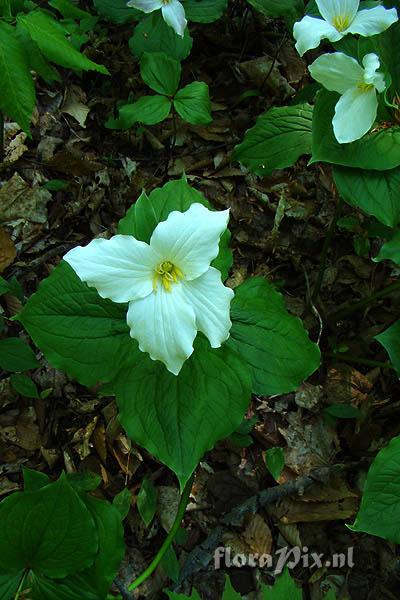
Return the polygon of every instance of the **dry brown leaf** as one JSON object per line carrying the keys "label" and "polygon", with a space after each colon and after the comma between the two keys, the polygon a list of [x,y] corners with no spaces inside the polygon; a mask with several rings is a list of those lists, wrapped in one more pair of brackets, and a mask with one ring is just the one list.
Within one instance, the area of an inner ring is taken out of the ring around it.
{"label": "dry brown leaf", "polygon": [[106,433],[104,424],[100,423],[95,429],[93,433],[93,437],[92,438],[94,447],[102,462],[105,463],[107,459],[107,454]]}
{"label": "dry brown leaf", "polygon": [[86,95],[79,86],[72,85],[66,92],[63,104],[61,108],[61,111],[70,115],[78,122],[81,127],[85,128],[86,120],[90,110],[86,104]]}
{"label": "dry brown leaf", "polygon": [[248,524],[242,532],[238,533],[228,532],[224,534],[223,539],[224,544],[232,549],[232,552],[239,554],[270,554],[272,549],[273,540],[271,531],[268,525],[260,515],[256,514],[247,518]]}
{"label": "dry brown leaf", "polygon": [[180,494],[178,488],[170,486],[157,486],[158,499],[157,513],[160,519],[161,524],[165,531],[169,532],[175,519],[180,501]]}
{"label": "dry brown leaf", "polygon": [[14,243],[11,238],[8,232],[4,229],[0,227],[0,273],[2,273],[6,268],[12,264],[16,257],[16,249]]}
{"label": "dry brown leaf", "polygon": [[271,513],[282,522],[286,524],[304,522],[328,521],[349,519],[355,514],[358,509],[359,503],[358,499],[352,498],[345,498],[345,499],[333,502],[303,502],[300,500],[284,499],[279,505],[271,509]]}

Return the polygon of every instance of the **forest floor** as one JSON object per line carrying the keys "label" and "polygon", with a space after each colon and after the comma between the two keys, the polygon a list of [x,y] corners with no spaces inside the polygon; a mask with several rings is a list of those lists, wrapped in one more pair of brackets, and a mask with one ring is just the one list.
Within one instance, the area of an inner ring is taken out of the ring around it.
{"label": "forest floor", "polygon": [[[28,297],[68,250],[97,236],[115,234],[117,222],[138,196],[186,172],[189,183],[205,195],[216,209],[230,208],[234,264],[229,282],[234,286],[253,274],[266,277],[283,291],[288,310],[302,318],[314,341],[320,340],[323,359],[321,368],[295,393],[277,397],[253,397],[247,416],[254,419],[250,446],[241,447],[232,439],[220,442],[199,466],[184,524],[187,535],[174,547],[184,575],[181,590],[187,593],[193,583],[203,598],[213,600],[219,597],[227,571],[240,594],[253,593],[259,579],[271,584],[272,569],[235,568],[215,570],[211,534],[230,510],[253,495],[277,484],[265,466],[265,450],[279,446],[285,449],[285,468],[278,481],[281,485],[313,473],[314,484],[265,505],[238,525],[227,522],[222,535],[223,542],[240,552],[271,553],[279,547],[297,545],[328,556],[354,547],[354,568],[307,567],[300,564],[292,573],[309,600],[321,600],[332,583],[339,598],[386,600],[397,598],[400,581],[395,546],[381,539],[351,532],[345,525],[353,522],[367,469],[378,449],[400,431],[399,384],[394,372],[379,365],[388,360],[382,347],[371,339],[393,321],[397,297],[385,298],[358,310],[348,307],[392,282],[393,272],[371,261],[367,243],[371,221],[349,206],[340,206],[328,167],[308,166],[304,158],[294,167],[262,178],[248,173],[230,159],[232,150],[262,111],[285,102],[307,81],[306,63],[298,56],[282,21],[261,19],[240,3],[232,3],[228,16],[213,24],[193,26],[194,49],[183,67],[183,83],[197,79],[208,82],[213,103],[213,123],[206,127],[178,123],[176,132],[170,119],[159,125],[116,132],[104,127],[118,100],[147,93],[128,45],[132,27],[105,24],[88,56],[108,67],[112,77],[93,74],[80,77],[65,70],[61,83],[49,87],[38,81],[38,103],[30,140],[13,124],[6,124],[6,166],[0,173],[0,227],[11,235],[18,254],[3,276],[16,276]],[[99,398],[96,389],[88,390],[52,368],[40,354],[42,367],[31,374],[40,390],[52,389],[47,399],[28,400],[13,392],[5,373],[0,381],[0,496],[21,487],[20,465],[42,470],[54,478],[62,471],[94,471],[102,476],[101,494],[110,500],[126,485],[132,492],[132,508],[126,522],[127,560],[118,580],[125,586],[145,568],[159,547],[176,509],[179,492],[174,475],[126,437],[117,420],[113,398]],[[159,492],[158,514],[150,529],[145,529],[134,505],[144,475],[150,476]],[[136,594],[156,599],[170,582],[161,568]],[[20,335],[20,326],[7,320],[21,308],[18,300],[8,294],[0,300],[8,331]],[[358,408],[358,418],[333,418],[327,409],[334,403]],[[200,570],[192,552],[206,539]],[[44,189],[45,182],[62,180],[59,191]],[[339,226],[330,228],[341,210]],[[325,243],[329,231],[333,234],[330,245]]]}

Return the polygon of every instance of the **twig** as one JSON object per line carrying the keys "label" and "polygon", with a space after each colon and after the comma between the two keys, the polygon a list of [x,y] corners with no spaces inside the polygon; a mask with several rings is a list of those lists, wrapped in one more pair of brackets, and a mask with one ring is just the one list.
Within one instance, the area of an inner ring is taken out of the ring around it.
{"label": "twig", "polygon": [[240,525],[245,515],[249,513],[256,513],[260,508],[289,496],[298,495],[303,495],[306,490],[314,484],[327,481],[336,472],[345,468],[343,465],[334,465],[314,470],[310,474],[284,484],[275,486],[262,491],[257,495],[253,496],[231,510],[222,520],[220,525],[213,529],[204,542],[192,550],[189,554],[181,571],[181,575],[175,590],[178,590],[184,581],[190,578],[195,574],[207,567],[213,557],[213,551],[217,548],[223,534],[228,527]]}
{"label": "twig", "polygon": [[328,316],[328,320],[333,323],[335,323],[340,320],[371,305],[375,304],[375,301],[390,295],[394,292],[400,291],[400,282],[396,282],[355,303],[350,304],[335,312]]}

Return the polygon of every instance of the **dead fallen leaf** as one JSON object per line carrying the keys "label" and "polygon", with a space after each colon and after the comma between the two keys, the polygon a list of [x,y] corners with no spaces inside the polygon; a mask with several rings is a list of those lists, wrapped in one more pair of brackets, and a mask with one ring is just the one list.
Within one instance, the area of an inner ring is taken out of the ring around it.
{"label": "dead fallen leaf", "polygon": [[73,84],[66,92],[63,104],[61,108],[61,111],[70,115],[78,122],[81,127],[85,128],[86,120],[90,110],[86,104],[86,95],[81,88]]}
{"label": "dead fallen leaf", "polygon": [[16,249],[14,244],[8,232],[4,229],[0,227],[0,273],[2,273],[6,268],[12,264],[16,257]]}

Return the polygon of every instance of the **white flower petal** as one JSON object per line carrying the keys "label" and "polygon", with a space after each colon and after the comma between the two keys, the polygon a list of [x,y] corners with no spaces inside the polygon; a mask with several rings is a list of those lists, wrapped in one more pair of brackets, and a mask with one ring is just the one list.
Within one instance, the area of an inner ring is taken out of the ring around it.
{"label": "white flower petal", "polygon": [[382,6],[378,6],[376,7],[359,11],[345,33],[359,34],[363,36],[372,36],[383,32],[398,20],[397,10],[395,8],[387,9]]}
{"label": "white flower petal", "polygon": [[218,254],[220,237],[225,230],[229,219],[229,210],[221,211],[211,211],[199,203],[193,203],[185,213],[175,211],[170,213],[166,221],[159,223],[153,232],[150,242],[152,249],[160,256],[163,261],[170,261],[180,269],[186,279],[191,280],[197,278],[208,270],[211,262]]}
{"label": "white flower petal", "polygon": [[230,318],[230,303],[234,295],[232,290],[223,285],[220,272],[211,266],[203,275],[192,281],[186,281],[182,282],[182,286],[184,295],[195,311],[197,329],[203,333],[209,340],[212,347],[217,348],[229,337],[229,333],[232,325]]}
{"label": "white flower petal", "polygon": [[364,81],[364,70],[355,59],[340,52],[329,54],[325,54],[319,57],[309,66],[309,70],[313,78],[330,91],[335,91],[343,94],[349,89],[355,87]]}
{"label": "white flower petal", "polygon": [[364,81],[365,83],[374,85],[378,92],[383,92],[386,87],[385,79],[383,73],[379,73],[377,72],[380,66],[380,60],[378,56],[374,53],[370,53],[365,55],[363,59],[364,70]]}
{"label": "white flower petal", "polygon": [[354,88],[349,90],[341,97],[336,106],[335,113],[333,120],[333,127],[335,136],[339,143],[350,143],[360,138],[371,129],[376,119],[378,104],[375,88],[372,88],[367,91],[362,91],[358,88]]}
{"label": "white flower petal", "polygon": [[318,47],[322,39],[328,39],[332,42],[338,42],[343,36],[343,34],[337,31],[331,24],[324,20],[306,15],[301,21],[295,23],[293,31],[294,38],[296,39],[296,48],[301,57],[308,50]]}
{"label": "white flower petal", "polygon": [[130,329],[130,335],[139,342],[140,350],[148,353],[153,360],[161,360],[172,374],[178,375],[184,362],[189,358],[193,351],[193,342],[197,333],[195,322],[195,312],[182,293],[182,286],[174,285],[170,292],[165,291],[161,286],[146,298],[130,302],[127,317],[127,322]]}
{"label": "white flower petal", "polygon": [[185,17],[185,11],[183,5],[177,0],[169,0],[168,3],[163,5],[162,10],[162,15],[166,23],[173,28],[178,35],[182,37],[184,36],[184,32],[187,25],[187,21]]}
{"label": "white flower petal", "polygon": [[360,2],[359,0],[316,0],[319,11],[323,18],[332,24],[337,17],[347,18],[351,22],[354,18],[358,10]]}
{"label": "white flower petal", "polygon": [[150,13],[154,11],[162,8],[164,4],[162,0],[130,0],[126,3],[128,7],[135,8],[142,11],[146,13]]}
{"label": "white flower petal", "polygon": [[64,260],[69,263],[81,280],[91,286],[96,288],[101,297],[108,298],[117,303],[122,303],[138,298],[143,298],[152,292],[153,286],[152,280],[155,266],[157,265],[158,258],[149,245],[128,235],[116,235],[109,240],[101,239],[95,239],[85,247],[78,246],[70,251],[64,256]]}

